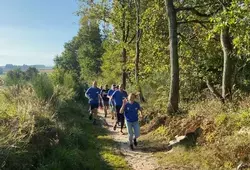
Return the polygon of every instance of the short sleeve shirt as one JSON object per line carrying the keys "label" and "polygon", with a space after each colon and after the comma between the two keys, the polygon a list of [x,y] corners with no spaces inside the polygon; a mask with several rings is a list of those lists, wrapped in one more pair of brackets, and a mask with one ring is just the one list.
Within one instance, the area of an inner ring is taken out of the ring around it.
{"label": "short sleeve shirt", "polygon": [[134,122],[138,121],[138,110],[142,109],[141,108],[139,104],[140,103],[134,102],[131,104],[132,103],[127,103],[124,108],[124,113],[125,117],[128,122]]}
{"label": "short sleeve shirt", "polygon": [[86,91],[86,95],[90,98],[89,101],[90,104],[98,104],[99,102],[99,95],[101,92],[101,90],[99,88],[91,87]]}

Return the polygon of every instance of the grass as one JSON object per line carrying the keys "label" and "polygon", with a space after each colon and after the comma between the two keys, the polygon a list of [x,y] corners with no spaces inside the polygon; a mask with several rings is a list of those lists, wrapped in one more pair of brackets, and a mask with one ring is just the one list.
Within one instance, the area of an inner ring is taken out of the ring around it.
{"label": "grass", "polygon": [[[143,127],[144,132],[148,132],[140,138],[145,148],[155,153],[155,156],[159,159],[159,164],[163,167],[168,167],[174,169],[187,169],[208,170],[212,169],[221,170],[230,170],[237,167],[242,162],[246,164],[250,164],[250,135],[249,131],[250,127],[250,112],[249,108],[250,104],[249,97],[234,103],[230,103],[223,105],[219,102],[215,100],[210,100],[204,101],[190,105],[189,108],[188,113],[171,117],[166,115],[165,116],[164,122],[158,121],[159,117],[156,117]],[[195,129],[200,126],[203,130],[203,131],[200,137],[197,139],[196,146],[188,148],[183,145],[179,145],[169,152],[167,145],[169,141],[173,139],[177,135],[184,135],[190,129]],[[154,125],[160,122],[162,123],[157,126]],[[152,126],[156,127],[152,130]]]}
{"label": "grass", "polygon": [[59,112],[59,117],[63,131],[61,135],[65,137],[63,137],[60,145],[50,153],[50,156],[45,158],[42,163],[41,167],[38,169],[86,169],[95,170],[102,169],[106,170],[113,169],[129,169],[126,162],[122,156],[115,152],[117,144],[114,142],[104,129],[99,126],[93,126],[91,122],[86,118],[87,116],[82,115],[80,110],[76,110],[69,106],[71,108],[62,108]]}
{"label": "grass", "polygon": [[15,169],[25,170],[29,169],[48,170],[60,170],[77,169],[96,170],[101,169],[105,170],[118,169],[130,169],[124,159],[116,150],[117,145],[108,134],[107,131],[100,126],[93,126],[91,122],[87,119],[87,113],[84,104],[80,104],[71,100],[66,100],[51,104],[40,100],[32,89],[25,87],[20,89],[14,87],[8,90],[4,89],[0,94],[0,169],[6,170]]}

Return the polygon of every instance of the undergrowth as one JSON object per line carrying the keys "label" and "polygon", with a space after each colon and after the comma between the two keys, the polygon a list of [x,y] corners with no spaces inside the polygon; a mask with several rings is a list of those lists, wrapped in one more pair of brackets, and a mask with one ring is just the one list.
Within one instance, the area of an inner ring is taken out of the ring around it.
{"label": "undergrowth", "polygon": [[[99,126],[94,126],[87,120],[85,103],[79,103],[73,100],[75,95],[73,91],[64,87],[56,86],[50,91],[51,95],[46,95],[46,98],[41,98],[43,92],[39,92],[40,87],[37,88],[31,85],[19,85],[1,89],[0,94],[0,169],[6,170],[17,169],[23,170],[34,169],[46,170],[91,169],[129,169],[124,159],[115,151],[116,143],[108,136],[106,131]],[[38,79],[36,84],[39,84]]]}
{"label": "undergrowth", "polygon": [[[145,148],[151,150],[152,152],[156,151],[156,155],[159,159],[159,163],[163,166],[170,167],[178,169],[182,168],[187,169],[194,169],[207,170],[216,169],[227,170],[237,167],[242,162],[247,164],[250,163],[250,120],[249,97],[233,103],[223,104],[216,100],[208,100],[193,104],[189,104],[188,113],[172,116],[165,114],[155,112],[151,117],[154,118],[142,127],[144,134],[141,139]],[[196,142],[196,146],[188,149],[181,145],[174,147],[170,153],[168,150],[168,142],[178,136],[184,135],[190,132],[192,132],[199,127],[202,128],[202,133],[198,138]]]}

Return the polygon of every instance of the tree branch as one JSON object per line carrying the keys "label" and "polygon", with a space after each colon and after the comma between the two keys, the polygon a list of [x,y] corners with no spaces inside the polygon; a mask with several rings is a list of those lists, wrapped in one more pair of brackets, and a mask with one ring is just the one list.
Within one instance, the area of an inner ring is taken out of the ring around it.
{"label": "tree branch", "polygon": [[207,86],[213,95],[218,98],[222,101],[223,104],[224,102],[224,100],[222,96],[211,84],[209,79],[208,78],[206,82]]}
{"label": "tree branch", "polygon": [[226,9],[226,5],[220,0],[217,1],[222,5],[224,9]]}
{"label": "tree branch", "polygon": [[[206,7],[210,5],[213,5],[215,3],[213,2],[209,3],[200,5],[192,6],[192,8],[199,8]],[[177,12],[182,10],[183,9],[187,8],[186,7],[182,7],[184,6],[176,8]]]}
{"label": "tree branch", "polygon": [[179,32],[176,34],[178,35],[184,39],[185,39],[188,45],[192,48],[195,48],[191,45],[190,40],[194,38],[195,37],[189,38],[189,39]]}
{"label": "tree branch", "polygon": [[130,30],[130,25],[128,23],[127,28],[125,40],[126,43],[128,40],[128,38]]}
{"label": "tree branch", "polygon": [[210,17],[217,13],[220,9],[221,11],[221,7],[217,9],[217,10],[209,14],[202,13],[198,11],[195,7],[182,7],[175,9],[178,11],[176,12],[181,11],[190,11],[196,15],[202,17]]}
{"label": "tree branch", "polygon": [[137,41],[140,41],[142,37],[143,30],[141,29],[140,28],[139,35],[139,40]]}
{"label": "tree branch", "polygon": [[239,74],[247,65],[248,64],[250,63],[247,61],[242,65],[242,66],[237,69],[234,76],[233,83],[235,83]]}
{"label": "tree branch", "polygon": [[202,25],[202,27],[204,23],[210,23],[210,21],[206,20],[205,21],[197,20],[188,20],[186,21],[181,21],[177,22],[178,25],[183,24],[194,23],[198,23]]}
{"label": "tree branch", "polygon": [[131,42],[135,39],[136,35],[135,33],[134,35],[128,43],[128,44],[133,43]]}

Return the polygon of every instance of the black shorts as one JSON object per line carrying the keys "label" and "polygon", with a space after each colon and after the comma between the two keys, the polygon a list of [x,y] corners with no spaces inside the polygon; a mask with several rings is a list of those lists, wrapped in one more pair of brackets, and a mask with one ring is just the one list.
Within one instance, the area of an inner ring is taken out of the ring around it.
{"label": "black shorts", "polygon": [[100,104],[90,104],[90,108],[91,110],[96,109],[98,109],[99,105]]}
{"label": "black shorts", "polygon": [[104,106],[109,106],[109,101],[104,101]]}
{"label": "black shorts", "polygon": [[115,106],[116,108],[117,122],[124,122],[125,118],[124,119],[124,114],[122,114],[121,115],[120,110],[122,106]]}

